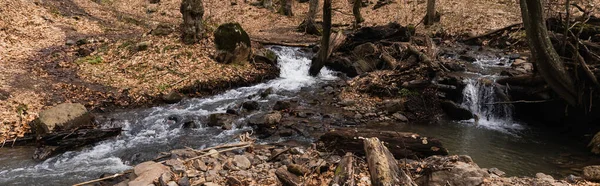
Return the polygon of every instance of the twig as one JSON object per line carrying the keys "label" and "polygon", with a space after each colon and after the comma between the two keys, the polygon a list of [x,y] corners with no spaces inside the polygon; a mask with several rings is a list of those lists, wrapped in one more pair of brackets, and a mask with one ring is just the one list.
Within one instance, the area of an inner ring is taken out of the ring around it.
{"label": "twig", "polygon": [[226,144],[213,147],[207,148],[200,150],[193,150],[196,152],[202,153],[215,149],[227,148],[232,147],[237,147],[242,146],[249,145],[252,143],[246,142],[242,142],[240,143],[230,144]]}
{"label": "twig", "polygon": [[118,173],[120,174],[115,174],[111,176],[102,178],[89,181],[76,184],[72,185],[75,186],[81,186],[97,182],[105,180],[115,178],[123,175],[126,173]]}
{"label": "twig", "polygon": [[286,148],[286,149],[274,155],[274,156],[267,160],[267,162],[270,162],[276,158],[280,155],[290,150],[292,148]]}
{"label": "twig", "polygon": [[[224,152],[240,149],[245,148],[250,146],[250,144],[248,144],[243,146],[230,148],[226,149],[211,153],[210,152],[203,155],[198,156],[185,160],[186,163],[190,161],[198,159],[215,154],[218,154]],[[162,161],[158,163],[164,163],[164,161]]]}

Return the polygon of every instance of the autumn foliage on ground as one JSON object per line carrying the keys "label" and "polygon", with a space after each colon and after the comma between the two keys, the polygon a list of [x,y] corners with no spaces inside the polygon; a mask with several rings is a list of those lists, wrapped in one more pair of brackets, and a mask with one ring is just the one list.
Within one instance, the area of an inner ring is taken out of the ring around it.
{"label": "autumn foliage on ground", "polygon": [[[308,9],[308,3],[294,3],[293,8],[295,15],[291,17],[282,16],[276,12],[253,5],[254,1],[238,1],[237,5],[231,5],[230,1],[204,0],[206,39],[195,45],[184,45],[180,42],[178,29],[181,21],[179,10],[180,0],[161,0],[159,4],[151,4],[146,0],[71,0],[62,1],[16,0],[0,2],[0,69],[0,135],[0,142],[17,137],[21,137],[30,130],[26,124],[36,118],[39,111],[46,107],[65,102],[82,102],[90,109],[103,111],[104,107],[148,104],[155,97],[201,82],[222,82],[236,78],[254,76],[265,72],[251,64],[241,65],[228,65],[216,63],[213,58],[214,48],[212,33],[221,23],[239,22],[253,39],[281,42],[315,43],[320,38],[296,32],[296,27],[302,22]],[[440,24],[431,28],[449,35],[476,35],[511,24],[520,22],[519,8],[514,0],[439,0],[437,10],[443,15]],[[417,29],[422,30],[420,22],[425,13],[425,1],[412,1],[401,0],[374,10],[375,1],[361,9],[365,21],[362,26],[384,25],[390,22],[418,25]],[[333,23],[340,26],[333,29],[349,29],[353,21],[351,4],[345,0],[333,2]],[[150,33],[160,25],[166,25],[174,31],[168,35],[158,36]],[[320,22],[320,12],[316,21]]]}

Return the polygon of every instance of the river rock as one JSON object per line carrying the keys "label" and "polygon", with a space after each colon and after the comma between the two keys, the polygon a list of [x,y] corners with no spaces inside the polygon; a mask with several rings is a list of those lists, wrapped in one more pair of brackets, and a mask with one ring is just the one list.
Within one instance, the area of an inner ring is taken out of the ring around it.
{"label": "river rock", "polygon": [[442,169],[432,169],[434,170],[430,175],[421,177],[415,180],[418,185],[440,186],[449,185],[474,186],[480,185],[485,181],[483,180],[490,177],[489,173],[483,169],[479,168],[479,166],[473,162],[469,162],[461,161],[466,158],[458,158],[461,156],[448,156],[444,157],[440,156],[433,156],[425,159],[426,165],[428,167],[445,167]]}
{"label": "river rock", "polygon": [[161,97],[164,102],[169,104],[173,104],[178,102],[182,100],[184,96],[184,95],[175,91],[173,91],[169,93],[164,95]]}
{"label": "river rock", "polygon": [[221,185],[211,182],[206,182],[201,185],[205,186],[219,186]]}
{"label": "river rock", "polygon": [[242,108],[246,109],[247,110],[252,111],[259,110],[260,108],[260,106],[258,102],[256,101],[247,101],[242,104]]}
{"label": "river rock", "polygon": [[137,177],[132,181],[131,181],[127,184],[130,186],[147,186],[154,183],[154,180],[158,180],[160,176],[164,174],[165,173],[170,173],[170,169],[162,164],[151,161],[149,161],[140,164],[134,167],[134,172]]}
{"label": "river rock", "polygon": [[165,165],[170,166],[173,172],[177,174],[180,174],[185,173],[186,169],[186,166],[181,161],[174,159],[170,159],[165,162]]}
{"label": "river rock", "polygon": [[251,167],[251,163],[249,159],[246,156],[242,155],[235,155],[233,159],[233,162],[235,166],[243,170],[246,170],[250,168]]}
{"label": "river rock", "polygon": [[36,132],[41,135],[59,131],[64,130],[68,130],[78,128],[83,128],[93,126],[92,121],[92,116],[82,104],[76,103],[63,103],[56,106],[50,108],[41,112],[38,119],[34,123]]}
{"label": "river rock", "polygon": [[289,101],[277,101],[273,107],[273,111],[274,110],[280,111],[290,109],[292,107],[292,103]]}
{"label": "river rock", "polygon": [[450,100],[445,100],[441,102],[441,106],[444,111],[446,112],[449,117],[455,120],[468,120],[473,118],[473,113],[467,109],[464,108]]}
{"label": "river rock", "polygon": [[240,64],[245,62],[249,59],[251,52],[251,45],[249,36],[244,30],[239,23],[225,23],[227,24],[220,25],[214,33],[214,40],[216,47],[217,52],[216,56],[216,60],[219,62],[228,64],[232,63],[236,64]]}
{"label": "river rock", "polygon": [[593,166],[587,166],[583,168],[583,178],[590,181],[600,181],[600,165],[595,165]]}
{"label": "river rock", "polygon": [[224,130],[228,130],[232,129],[235,118],[236,115],[225,113],[217,113],[215,114],[211,114],[209,117],[209,119],[208,126],[213,127],[220,127]]}
{"label": "river rock", "polygon": [[180,186],[189,186],[191,185],[190,180],[187,176],[183,176],[185,177],[180,178],[177,183]]}
{"label": "river rock", "polygon": [[278,111],[274,111],[272,112],[267,114],[261,115],[263,116],[259,115],[254,116],[249,119],[249,124],[251,125],[263,127],[273,126],[274,125],[279,124],[282,118],[282,114]]}
{"label": "river rock", "polygon": [[201,160],[197,160],[193,162],[192,165],[192,166],[198,170],[203,171],[207,171],[208,169],[208,167],[207,167],[205,162]]}
{"label": "river rock", "polygon": [[405,110],[405,105],[404,101],[400,100],[386,100],[382,103],[381,108],[381,109],[385,110],[387,113],[391,114]]}
{"label": "river rock", "polygon": [[400,113],[395,113],[394,112],[393,117],[398,120],[403,122],[407,122],[408,120],[408,118],[402,114]]}

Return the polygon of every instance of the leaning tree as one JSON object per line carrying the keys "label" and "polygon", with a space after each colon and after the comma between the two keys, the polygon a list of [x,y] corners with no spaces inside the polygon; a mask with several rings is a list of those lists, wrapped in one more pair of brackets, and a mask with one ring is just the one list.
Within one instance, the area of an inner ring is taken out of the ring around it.
{"label": "leaning tree", "polygon": [[573,81],[562,62],[560,57],[554,48],[549,37],[543,13],[543,9],[541,0],[520,0],[521,9],[523,22],[525,27],[527,38],[533,58],[535,62],[538,71],[550,87],[553,90],[568,103],[573,106],[578,106],[577,95]]}

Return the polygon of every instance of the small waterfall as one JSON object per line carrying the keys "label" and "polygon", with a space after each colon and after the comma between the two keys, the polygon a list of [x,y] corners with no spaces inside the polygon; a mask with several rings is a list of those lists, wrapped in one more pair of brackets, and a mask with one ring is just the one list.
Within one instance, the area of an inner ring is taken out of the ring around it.
{"label": "small waterfall", "polygon": [[[469,121],[475,123],[479,126],[510,133],[513,130],[518,130],[524,128],[513,121],[513,106],[510,104],[498,103],[508,101],[505,99],[501,99],[502,91],[495,85],[495,81],[500,76],[494,75],[483,75],[476,72],[472,72],[478,76],[464,80],[466,85],[463,91],[463,95],[462,106],[470,110],[473,114],[477,115],[478,119],[473,119]],[[504,58],[492,60],[488,59],[484,60],[479,60],[475,62],[483,72],[495,68],[505,68],[510,66]]]}

